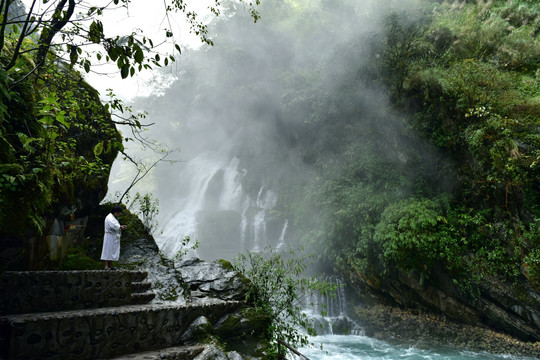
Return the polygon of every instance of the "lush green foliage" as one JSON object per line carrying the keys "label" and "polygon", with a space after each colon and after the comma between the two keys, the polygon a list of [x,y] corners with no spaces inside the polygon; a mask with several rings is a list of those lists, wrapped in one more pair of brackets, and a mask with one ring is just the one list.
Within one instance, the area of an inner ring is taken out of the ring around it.
{"label": "lush green foliage", "polygon": [[124,198],[124,202],[128,210],[132,213],[138,216],[141,220],[144,226],[146,231],[151,234],[156,230],[158,223],[157,218],[156,218],[159,213],[159,199],[155,198],[153,194],[147,193],[143,195],[138,192],[132,197],[128,193]]}
{"label": "lush green foliage", "polygon": [[[275,358],[279,354],[284,355],[285,349],[276,341],[281,340],[293,346],[308,345],[308,334],[315,335],[315,329],[309,324],[306,314],[302,312],[302,302],[307,295],[314,292],[333,295],[336,286],[313,278],[305,277],[306,264],[307,258],[302,257],[298,251],[280,252],[271,248],[267,248],[262,252],[247,252],[239,256],[233,263],[235,269],[247,277],[250,281],[247,291],[246,301],[253,304],[257,313],[267,317],[272,320],[266,337],[271,347],[267,350],[270,358]],[[307,329],[307,334],[302,332],[301,328]]]}
{"label": "lush green foliage", "polygon": [[397,263],[403,270],[407,271],[411,269],[422,272],[432,267],[440,260],[440,256],[444,256],[454,251],[451,247],[458,246],[457,242],[450,241],[446,242],[440,229],[440,225],[446,222],[439,205],[431,199],[408,199],[392,204],[385,208],[380,221],[375,228],[374,241],[382,247],[382,256],[389,261]]}
{"label": "lush green foliage", "polygon": [[[513,278],[519,275],[523,259],[535,248],[521,241],[524,232],[530,231],[531,224],[539,217],[538,206],[540,138],[538,132],[539,110],[537,81],[540,73],[539,5],[524,1],[497,2],[490,4],[469,4],[462,9],[455,9],[444,3],[426,27],[425,35],[419,39],[424,48],[429,48],[428,55],[418,59],[406,85],[409,104],[404,104],[402,109],[412,112],[417,120],[412,126],[419,129],[440,128],[435,131],[425,133],[425,137],[444,150],[458,162],[457,171],[461,182],[459,191],[455,194],[453,216],[466,220],[460,212],[460,207],[466,206],[471,220],[460,225],[472,230],[467,235],[468,243],[476,243],[473,249],[466,243],[459,246],[463,255],[474,249],[474,254],[466,265],[473,268],[486,267],[502,275]],[[436,49],[429,41],[443,33],[447,40]],[[445,102],[436,101],[436,113],[431,99],[444,96]],[[483,220],[473,227],[479,216]]]}
{"label": "lush green foliage", "polygon": [[[109,36],[102,21],[104,13],[118,6],[127,8],[130,1],[116,0],[102,6],[72,0],[32,1],[27,9],[19,0],[1,0],[0,5],[0,207],[0,238],[16,240],[15,247],[23,248],[27,245],[22,239],[34,239],[51,225],[53,219],[69,220],[73,216],[85,216],[97,206],[106,193],[110,165],[119,151],[123,151],[122,141],[139,140],[147,147],[149,142],[139,134],[144,125],[139,121],[145,115],[122,117],[131,110],[111,93],[109,103],[103,105],[96,90],[84,82],[76,68],[89,72],[93,65],[109,62],[116,65],[122,78],[132,76],[139,71],[168,64],[175,59],[180,50],[171,28],[164,29],[160,40],[155,43],[140,31]],[[165,18],[178,11],[189,22],[192,31],[205,43],[212,44],[207,27],[184,1],[164,1],[162,5]],[[149,197],[141,197],[141,211],[149,230],[156,225],[154,221],[157,208]],[[246,2],[251,19],[258,20],[257,1]],[[114,124],[129,125],[133,138],[121,136]],[[222,5],[221,0],[214,0],[209,8],[214,15],[219,15]],[[149,167],[141,166],[135,182],[146,175],[158,162]],[[164,43],[171,45],[167,52],[156,48]],[[121,120],[113,122],[110,113],[114,113]],[[124,152],[125,157],[139,165]]]}
{"label": "lush green foliage", "polygon": [[[213,45],[207,26],[191,8],[182,0],[165,1],[161,3],[163,15],[167,20],[167,25],[157,37],[156,43],[139,29],[127,34],[110,35],[110,31],[105,31],[106,25],[103,21],[103,14],[120,7],[128,11],[130,0],[114,0],[106,5],[93,2],[78,2],[74,0],[37,0],[32,2],[27,10],[19,0],[5,0],[0,3],[0,56],[5,60],[0,64],[3,70],[12,74],[17,81],[21,81],[49,63],[65,56],[64,62],[72,66],[77,65],[86,72],[90,71],[93,65],[105,62],[115,64],[122,78],[133,76],[136,72],[155,67],[167,66],[181,51],[181,47],[174,39],[174,33],[169,16],[173,14],[181,14],[190,26],[190,31],[200,38],[203,43]],[[223,6],[222,0],[215,0],[207,7],[211,13],[218,16]],[[259,0],[246,2],[250,14],[256,22],[259,16],[255,8]],[[32,59],[32,68],[20,68],[16,66],[22,58]],[[165,44],[171,46],[166,53],[157,47]]]}
{"label": "lush green foliage", "polygon": [[[10,95],[2,98],[2,104],[6,110],[0,122],[0,140],[2,144],[0,201],[5,210],[0,225],[2,233],[20,234],[30,228],[41,232],[45,224],[43,214],[51,214],[51,204],[61,203],[67,208],[76,207],[77,196],[87,190],[102,187],[107,182],[109,167],[118,150],[123,148],[122,141],[107,112],[101,103],[97,92],[84,82],[76,72],[54,66],[49,68],[44,68],[42,76],[33,82],[26,82],[11,86],[6,83],[0,86]],[[29,68],[30,64],[21,58],[19,68]]]}
{"label": "lush green foliage", "polygon": [[[412,127],[446,154],[457,174],[456,188],[441,202],[429,194],[413,192],[413,198],[386,205],[375,228],[372,243],[359,237],[362,249],[375,247],[383,264],[396,264],[402,271],[414,270],[429,274],[430,269],[441,265],[464,280],[495,273],[509,279],[515,279],[521,275],[523,263],[529,270],[523,274],[538,283],[535,242],[525,240],[540,215],[538,207],[540,137],[538,133],[539,109],[537,85],[540,73],[539,30],[540,17],[538,5],[523,1],[509,1],[484,5],[468,4],[461,10],[444,3],[438,7],[436,13],[425,18],[425,23],[417,22],[412,25],[395,16],[389,17],[385,38],[400,37],[399,41],[389,40],[381,42],[385,55],[388,47],[406,44],[407,54],[398,56],[407,66],[395,61],[395,50],[388,51],[391,55],[382,65],[383,80],[391,79],[390,90],[398,109],[410,113]],[[423,178],[428,184],[434,179]],[[358,265],[357,258],[349,260]]]}
{"label": "lush green foliage", "polygon": [[88,256],[88,247],[86,243],[85,245],[72,248],[68,251],[67,258],[63,261],[59,267],[60,270],[102,270],[103,266],[102,262],[94,259]]}
{"label": "lush green foliage", "polygon": [[[319,248],[328,261],[363,278],[390,276],[394,269],[418,272],[424,280],[435,269],[445,268],[462,285],[476,282],[488,274],[496,274],[511,281],[523,276],[538,285],[537,223],[539,218],[540,138],[538,131],[540,108],[540,9],[538,4],[528,1],[495,1],[487,3],[470,2],[459,7],[447,3],[429,4],[429,10],[420,15],[393,14],[386,18],[382,33],[372,34],[361,42],[352,42],[342,51],[343,65],[337,70],[332,62],[320,64],[316,74],[307,69],[304,77],[310,76],[313,86],[308,92],[302,83],[301,96],[309,101],[313,115],[305,121],[298,141],[306,159],[318,168],[315,184],[296,198],[294,192],[289,195],[290,205],[284,210],[293,215],[304,240]],[[383,84],[393,112],[381,107],[378,113],[369,110],[365,98]],[[338,98],[331,93],[321,93],[314,76],[323,78],[322,73],[329,77],[343,79]],[[296,116],[288,102],[286,109],[289,116]],[[370,53],[368,61],[354,63],[364,57]]]}

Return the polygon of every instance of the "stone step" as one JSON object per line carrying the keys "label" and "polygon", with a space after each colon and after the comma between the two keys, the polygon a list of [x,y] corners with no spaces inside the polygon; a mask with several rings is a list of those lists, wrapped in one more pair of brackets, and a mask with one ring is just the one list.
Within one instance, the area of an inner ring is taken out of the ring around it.
{"label": "stone step", "polygon": [[116,271],[124,272],[128,272],[132,274],[132,278],[131,281],[134,282],[141,282],[147,278],[148,274],[146,271],[135,270],[135,271],[118,270]]}
{"label": "stone step", "polygon": [[131,291],[132,294],[139,293],[144,293],[148,291],[151,287],[152,284],[149,282],[132,282]]}
{"label": "stone step", "polygon": [[151,292],[147,292],[143,293],[135,293],[131,295],[131,304],[136,305],[141,305],[150,303],[155,297],[155,293]]}
{"label": "stone step", "polygon": [[182,345],[182,335],[194,320],[201,316],[206,317],[213,325],[225,314],[231,313],[241,306],[243,302],[215,300],[211,302],[191,303],[187,305],[137,305],[86,310],[14,315],[0,317],[0,358],[21,360],[36,359],[59,360],[84,360],[97,359],[160,349]]}
{"label": "stone step", "polygon": [[44,271],[22,272],[4,272],[0,278],[0,315],[34,313],[49,311],[62,311],[127,305],[131,304],[132,282],[140,283],[147,277],[147,273],[143,271],[116,271],[94,270],[92,271]]}
{"label": "stone step", "polygon": [[204,346],[182,346],[180,347],[172,347],[158,350],[139,353],[133,354],[123,355],[112,358],[106,360],[192,360],[197,356],[204,351]]}

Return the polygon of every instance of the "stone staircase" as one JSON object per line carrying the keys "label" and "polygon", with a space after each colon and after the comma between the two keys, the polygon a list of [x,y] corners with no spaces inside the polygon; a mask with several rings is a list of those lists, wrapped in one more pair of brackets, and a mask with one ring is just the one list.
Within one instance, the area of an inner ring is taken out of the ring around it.
{"label": "stone staircase", "polygon": [[95,270],[93,271],[46,271],[24,272],[5,272],[0,279],[0,316],[5,315],[89,309],[141,304],[145,304],[151,301],[155,295],[148,291],[152,284],[144,281],[147,276],[147,272],[137,271],[107,271]]}
{"label": "stone staircase", "polygon": [[28,360],[33,359],[68,360],[103,359],[153,359],[192,360],[205,349],[200,346],[185,346],[189,326],[202,316],[213,325],[224,315],[232,313],[242,306],[241,302],[216,300],[190,303],[186,305],[156,305],[148,304],[155,296],[150,290],[151,284],[144,281],[148,273],[139,271],[60,271],[56,272],[5,272],[0,279],[0,359]]}

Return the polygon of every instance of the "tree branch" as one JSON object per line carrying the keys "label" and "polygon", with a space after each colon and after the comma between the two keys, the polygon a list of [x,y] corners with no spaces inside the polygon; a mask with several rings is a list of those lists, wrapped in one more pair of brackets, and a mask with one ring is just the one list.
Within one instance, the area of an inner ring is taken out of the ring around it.
{"label": "tree branch", "polygon": [[37,60],[36,62],[40,67],[44,62],[47,54],[50,48],[51,43],[55,35],[66,25],[73,14],[75,7],[75,0],[69,0],[67,11],[66,10],[63,17],[62,15],[63,9],[65,5],[68,0],[61,0],[56,7],[53,17],[52,24],[50,28],[43,30],[42,34],[39,41],[40,45],[36,58]]}
{"label": "tree branch", "polygon": [[169,156],[174,150],[164,152],[162,157],[155,161],[151,166],[147,167],[143,164],[138,163],[129,156],[122,150],[120,150],[123,155],[133,163],[137,166],[137,173],[133,179],[131,183],[124,192],[118,201],[119,205],[123,199],[134,186],[141,180],[160,162],[165,160],[165,158]]}
{"label": "tree branch", "polygon": [[36,65],[35,67],[21,78],[16,81],[15,81],[8,85],[10,89],[14,87],[18,84],[22,82],[27,78],[38,70],[39,66],[40,65]]}
{"label": "tree branch", "polygon": [[15,65],[16,61],[20,54],[19,55],[20,48],[22,44],[25,37],[27,36],[26,31],[27,28],[31,18],[33,9],[36,3],[36,0],[33,0],[32,4],[29,10],[25,21],[22,29],[12,57],[11,60],[5,68],[5,70],[9,70],[10,69]]}
{"label": "tree branch", "polygon": [[[112,120],[112,122],[119,125],[136,126],[138,127],[138,125],[137,125],[132,122],[128,121],[128,119],[126,118],[124,118],[117,115],[114,116],[118,116],[118,117],[126,120],[127,121],[118,121]],[[152,123],[148,124],[140,124],[140,127],[146,127],[154,125],[156,123]]]}
{"label": "tree branch", "polygon": [[[8,11],[10,6],[11,0],[2,0],[0,8],[0,13],[1,13],[5,5],[5,9],[3,17],[4,21],[7,21],[8,15]],[[3,24],[0,27],[0,55],[2,52],[2,50],[4,46],[5,36],[5,29],[7,25]]]}

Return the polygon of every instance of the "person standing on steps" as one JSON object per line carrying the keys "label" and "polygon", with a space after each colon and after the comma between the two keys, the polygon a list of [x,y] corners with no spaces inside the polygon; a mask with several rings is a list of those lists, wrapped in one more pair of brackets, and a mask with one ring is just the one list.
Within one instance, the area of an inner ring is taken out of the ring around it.
{"label": "person standing on steps", "polygon": [[104,262],[104,269],[107,270],[117,270],[112,267],[112,261],[118,261],[120,253],[120,244],[121,230],[127,229],[127,225],[121,225],[117,219],[123,209],[118,206],[113,206],[109,215],[105,218],[104,225],[104,229],[105,231],[103,243],[101,258]]}

